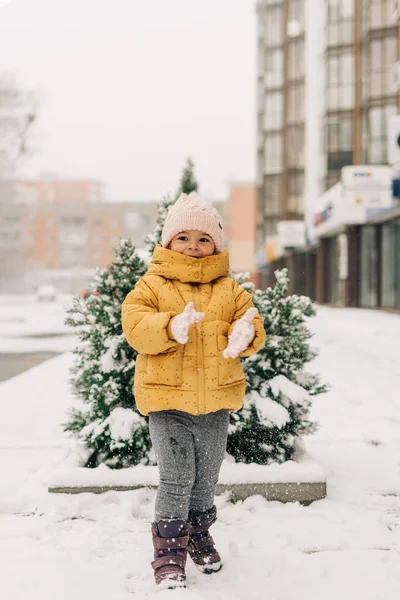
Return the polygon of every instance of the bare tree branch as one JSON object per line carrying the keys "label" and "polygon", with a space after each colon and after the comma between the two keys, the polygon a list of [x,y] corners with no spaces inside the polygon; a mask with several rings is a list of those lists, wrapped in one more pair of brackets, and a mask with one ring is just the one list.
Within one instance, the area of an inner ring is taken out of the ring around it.
{"label": "bare tree branch", "polygon": [[38,103],[33,92],[27,92],[20,87],[12,76],[0,75],[0,176],[9,176],[15,173],[18,162],[22,156],[28,154],[30,138],[32,127],[37,118],[38,110]]}

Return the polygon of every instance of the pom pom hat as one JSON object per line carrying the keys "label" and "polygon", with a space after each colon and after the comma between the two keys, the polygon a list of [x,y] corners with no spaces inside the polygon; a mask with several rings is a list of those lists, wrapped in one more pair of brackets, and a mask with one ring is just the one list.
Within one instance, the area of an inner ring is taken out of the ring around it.
{"label": "pom pom hat", "polygon": [[178,234],[184,231],[193,230],[201,231],[210,236],[214,242],[217,252],[221,252],[223,244],[223,235],[222,220],[220,215],[210,202],[200,197],[197,192],[192,192],[188,195],[183,192],[169,211],[163,229],[161,243],[164,248],[168,247],[172,239]]}

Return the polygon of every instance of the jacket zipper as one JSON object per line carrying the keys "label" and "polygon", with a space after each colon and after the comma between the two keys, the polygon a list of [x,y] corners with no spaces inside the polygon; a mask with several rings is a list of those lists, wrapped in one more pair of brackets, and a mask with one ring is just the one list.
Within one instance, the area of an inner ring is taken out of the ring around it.
{"label": "jacket zipper", "polygon": [[[205,385],[203,367],[203,354],[202,331],[202,323],[196,323],[196,338],[197,360],[197,374],[198,378],[197,393],[197,402],[198,414],[203,414],[205,411]],[[201,294],[199,286],[195,286],[195,301],[194,303],[196,311],[201,312],[202,309],[201,304]]]}

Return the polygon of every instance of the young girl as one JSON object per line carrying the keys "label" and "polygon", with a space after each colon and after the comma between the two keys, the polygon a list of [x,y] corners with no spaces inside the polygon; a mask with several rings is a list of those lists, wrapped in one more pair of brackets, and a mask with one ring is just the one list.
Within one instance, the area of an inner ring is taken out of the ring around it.
{"label": "young girl", "polygon": [[128,295],[122,305],[122,322],[124,333],[130,345],[138,351],[135,373],[134,392],[138,410],[149,417],[150,434],[159,467],[160,479],[156,500],[152,537],[155,551],[153,566],[156,583],[171,588],[185,585],[185,567],[187,552],[200,570],[208,574],[218,571],[223,565],[208,530],[216,519],[214,493],[226,448],[230,411],[241,409],[245,391],[245,377],[239,358],[251,355],[263,347],[266,337],[262,320],[253,306],[251,296],[229,276],[228,251],[222,252],[223,232],[220,214],[209,202],[192,193],[188,196],[183,193],[170,210],[162,232],[162,245],[156,247],[147,272]]}

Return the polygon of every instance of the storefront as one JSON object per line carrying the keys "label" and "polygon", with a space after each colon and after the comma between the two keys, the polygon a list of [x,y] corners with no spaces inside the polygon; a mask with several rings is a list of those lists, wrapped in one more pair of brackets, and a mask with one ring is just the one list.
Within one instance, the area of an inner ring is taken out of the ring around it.
{"label": "storefront", "polygon": [[400,309],[400,207],[377,217],[362,228],[361,241],[361,268],[360,279],[361,287],[360,306],[372,308],[380,307],[387,309]]}
{"label": "storefront", "polygon": [[365,225],[360,228],[360,256],[359,279],[359,290],[360,294],[359,301],[360,306],[368,308],[375,308],[379,306],[379,275],[380,265],[379,257],[378,228],[371,225]]}
{"label": "storefront", "polygon": [[315,216],[315,224],[312,239],[312,245],[289,252],[269,263],[269,285],[273,285],[273,274],[276,269],[288,267],[291,280],[290,293],[304,294],[322,304],[326,303],[337,306],[392,309],[400,309],[400,207],[392,197],[391,168],[383,166],[367,167],[347,167],[342,170],[342,181],[331,188],[321,197]]}
{"label": "storefront", "polygon": [[382,225],[381,234],[381,242],[382,246],[381,257],[381,305],[385,308],[400,308],[400,214],[399,217],[390,222]]}
{"label": "storefront", "polygon": [[[383,258],[383,240],[380,228],[373,225],[371,220],[392,209],[393,205],[391,185],[392,170],[388,167],[382,166],[366,167],[356,166],[343,168],[341,181],[330,189],[321,197],[315,218],[315,231],[318,242],[318,252],[319,258],[317,271],[318,289],[317,298],[319,302],[342,306],[361,306],[372,308],[380,306],[383,296],[381,270]],[[386,274],[386,286],[390,289],[390,275]],[[390,246],[389,241],[390,234],[386,234],[386,246]],[[388,252],[394,252],[392,243]],[[385,292],[388,299],[391,293]]]}

